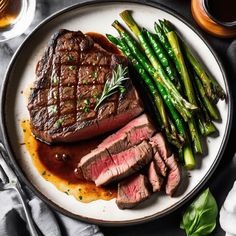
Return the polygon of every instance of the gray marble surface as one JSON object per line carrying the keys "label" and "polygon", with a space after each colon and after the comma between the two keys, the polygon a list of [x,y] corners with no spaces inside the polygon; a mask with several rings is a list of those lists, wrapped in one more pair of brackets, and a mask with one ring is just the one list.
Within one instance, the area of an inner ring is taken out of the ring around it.
{"label": "gray marble surface", "polygon": [[[183,209],[184,211],[185,205],[182,208],[169,216],[152,222],[140,225],[125,227],[102,227],[102,231],[107,235],[118,236],[131,236],[158,235],[165,236],[170,235],[177,236],[184,235],[183,231],[179,229],[179,223]],[[82,2],[79,0],[37,0],[37,6],[35,18],[32,24],[25,34],[22,35],[5,43],[0,43],[0,84],[1,84],[4,74],[13,54],[24,39],[32,30],[37,24],[54,12],[75,3]],[[221,205],[236,176],[236,171],[232,169],[231,160],[236,149],[234,144],[236,136],[236,123],[234,119],[230,138],[222,161],[214,174],[208,182],[203,188],[210,186],[211,189],[217,200],[219,207]],[[229,75],[229,82],[233,92],[233,94],[236,93],[236,80],[235,78],[236,74],[233,70],[236,66],[232,60],[230,61],[226,54],[226,50],[231,42],[231,40],[222,39],[218,39],[208,35],[203,32],[204,36],[216,51],[222,60],[225,67]],[[197,27],[191,16],[190,5],[190,0],[155,0],[161,4],[168,6],[187,18],[190,23]],[[212,235],[220,236],[224,234],[218,224],[216,229]]]}

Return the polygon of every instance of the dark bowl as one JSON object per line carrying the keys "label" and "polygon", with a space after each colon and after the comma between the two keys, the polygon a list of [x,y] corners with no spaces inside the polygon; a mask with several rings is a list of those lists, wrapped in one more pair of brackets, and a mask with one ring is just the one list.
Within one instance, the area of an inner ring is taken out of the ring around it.
{"label": "dark bowl", "polygon": [[[206,13],[213,21],[222,26],[230,29],[236,29],[236,21],[233,21],[229,22],[223,21],[218,18],[214,14],[211,10],[210,5],[210,1],[212,0],[204,0],[202,1],[204,9]],[[227,4],[226,2],[225,4]]]}

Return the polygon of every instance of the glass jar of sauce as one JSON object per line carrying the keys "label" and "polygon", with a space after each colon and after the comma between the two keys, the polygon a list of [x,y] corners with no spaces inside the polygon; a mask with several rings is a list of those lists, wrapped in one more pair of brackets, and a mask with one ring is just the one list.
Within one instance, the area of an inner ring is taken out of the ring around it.
{"label": "glass jar of sauce", "polygon": [[199,25],[202,28],[209,33],[213,35],[218,37],[229,38],[236,36],[236,0],[191,0],[191,6],[192,14],[195,20]]}

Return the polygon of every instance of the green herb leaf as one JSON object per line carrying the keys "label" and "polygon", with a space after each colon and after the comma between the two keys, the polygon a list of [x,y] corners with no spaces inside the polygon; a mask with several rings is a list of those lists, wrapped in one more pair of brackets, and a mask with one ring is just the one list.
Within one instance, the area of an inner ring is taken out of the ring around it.
{"label": "green herb leaf", "polygon": [[58,84],[59,82],[59,80],[57,76],[53,76],[52,78],[52,82],[55,84]]}
{"label": "green herb leaf", "polygon": [[90,108],[86,106],[86,107],[83,108],[84,112],[88,113],[90,110]]}
{"label": "green herb leaf", "polygon": [[98,76],[96,71],[93,71],[91,75],[93,79],[94,77],[96,80],[97,76]]}
{"label": "green herb leaf", "polygon": [[91,102],[87,99],[85,99],[84,102],[84,104],[89,105],[90,103]]}
{"label": "green herb leaf", "polygon": [[69,66],[69,68],[68,66],[69,70],[74,70],[75,68],[75,66]]}
{"label": "green herb leaf", "polygon": [[185,230],[187,235],[190,236],[201,236],[210,234],[214,229],[216,225],[216,218],[218,214],[218,208],[216,202],[209,189],[206,189],[203,193],[198,196],[195,200],[186,210],[184,214],[181,222],[180,227],[181,228]]}
{"label": "green herb leaf", "polygon": [[63,123],[64,122],[64,118],[62,118],[58,119],[55,123],[56,127],[60,127]]}
{"label": "green herb leaf", "polygon": [[70,53],[67,58],[68,61],[72,61],[74,58]]}
{"label": "green herb leaf", "polygon": [[100,104],[106,99],[112,95],[119,91],[124,91],[125,88],[124,87],[122,84],[122,82],[130,78],[125,76],[127,76],[128,67],[123,68],[122,65],[119,64],[115,70],[113,70],[112,77],[110,80],[106,80],[102,94],[95,107],[95,111],[96,111]]}
{"label": "green herb leaf", "polygon": [[48,113],[55,113],[57,110],[57,105],[52,105],[48,107]]}

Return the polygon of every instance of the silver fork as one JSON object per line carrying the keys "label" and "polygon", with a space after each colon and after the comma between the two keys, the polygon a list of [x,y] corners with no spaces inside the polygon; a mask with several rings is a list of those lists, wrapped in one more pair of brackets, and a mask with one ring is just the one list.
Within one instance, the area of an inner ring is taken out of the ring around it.
{"label": "silver fork", "polygon": [[27,203],[27,198],[17,177],[14,172],[4,159],[8,156],[2,143],[0,141],[0,153],[1,151],[0,160],[0,171],[1,175],[0,182],[0,191],[11,189],[15,190],[18,194],[24,210],[29,229],[30,232],[32,236],[39,236],[39,234],[37,231],[35,226],[29,209]]}

